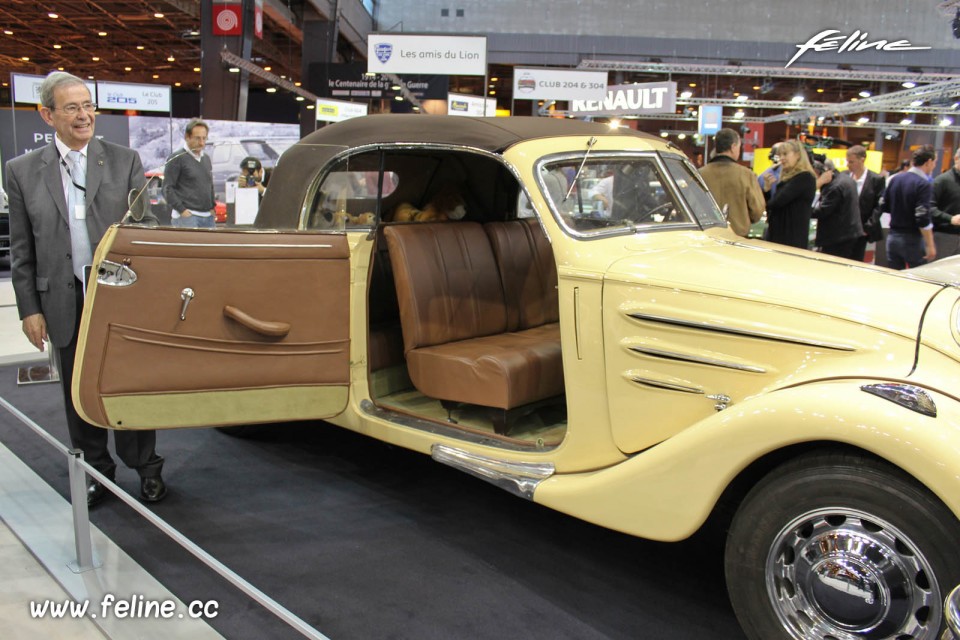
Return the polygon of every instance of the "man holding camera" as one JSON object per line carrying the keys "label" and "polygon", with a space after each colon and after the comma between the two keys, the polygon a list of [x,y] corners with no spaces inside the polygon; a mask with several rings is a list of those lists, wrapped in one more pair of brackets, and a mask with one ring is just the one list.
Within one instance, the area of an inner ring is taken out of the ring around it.
{"label": "man holding camera", "polygon": [[248,156],[240,163],[240,175],[238,179],[238,188],[256,188],[261,199],[266,189],[263,183],[263,171],[261,162],[256,157]]}

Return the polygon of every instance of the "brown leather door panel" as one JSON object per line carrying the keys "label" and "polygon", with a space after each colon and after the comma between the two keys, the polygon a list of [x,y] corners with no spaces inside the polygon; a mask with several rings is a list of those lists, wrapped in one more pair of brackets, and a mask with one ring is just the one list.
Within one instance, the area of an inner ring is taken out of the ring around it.
{"label": "brown leather door panel", "polygon": [[249,422],[330,417],[344,409],[349,381],[349,247],[343,234],[119,228],[100,260],[124,265],[137,277],[134,283],[115,287],[100,281],[88,293],[74,385],[79,410],[97,425],[132,429],[237,424]]}

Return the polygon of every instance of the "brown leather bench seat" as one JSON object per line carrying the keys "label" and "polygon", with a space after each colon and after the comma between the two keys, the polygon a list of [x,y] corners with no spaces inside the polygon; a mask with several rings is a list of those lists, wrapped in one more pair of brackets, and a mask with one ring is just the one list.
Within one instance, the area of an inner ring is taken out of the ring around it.
{"label": "brown leather bench seat", "polygon": [[532,309],[523,313],[508,304],[493,248],[482,226],[474,222],[440,222],[389,225],[384,229],[395,279],[405,351],[410,378],[421,393],[442,400],[468,403],[507,410],[564,394],[560,333],[545,325],[527,328],[521,327],[521,317],[531,323]]}

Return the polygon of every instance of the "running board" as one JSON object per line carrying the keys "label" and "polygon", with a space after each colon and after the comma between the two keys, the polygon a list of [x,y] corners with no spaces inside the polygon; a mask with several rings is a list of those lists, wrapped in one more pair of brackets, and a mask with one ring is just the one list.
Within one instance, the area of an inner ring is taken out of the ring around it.
{"label": "running board", "polygon": [[532,500],[534,492],[540,483],[554,474],[555,466],[551,463],[517,462],[483,456],[448,446],[436,444],[432,446],[431,455],[434,460],[465,472],[521,497]]}

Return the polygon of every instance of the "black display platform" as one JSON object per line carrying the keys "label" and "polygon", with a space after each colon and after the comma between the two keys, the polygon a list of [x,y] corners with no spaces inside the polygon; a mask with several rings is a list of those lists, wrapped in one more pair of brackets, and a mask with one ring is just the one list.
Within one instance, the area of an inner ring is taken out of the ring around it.
{"label": "black display platform", "polygon": [[[171,430],[158,435],[158,452],[166,458],[164,473],[171,493],[151,509],[236,572],[334,640],[435,639],[503,640],[508,639],[743,639],[726,597],[719,548],[700,537],[674,545],[645,541],[593,526],[524,500],[415,453],[395,448],[324,423],[279,425],[269,440],[239,440],[214,430]],[[293,639],[302,637],[211,571],[114,498],[91,510],[91,520],[183,601],[217,599],[221,613],[209,623],[229,640]],[[0,440],[65,498],[68,486],[66,460],[4,410],[0,409]],[[0,395],[65,443],[66,433],[60,390],[56,384],[16,387],[16,366],[0,367]],[[136,473],[120,466],[117,481],[130,492],[138,490]]]}

